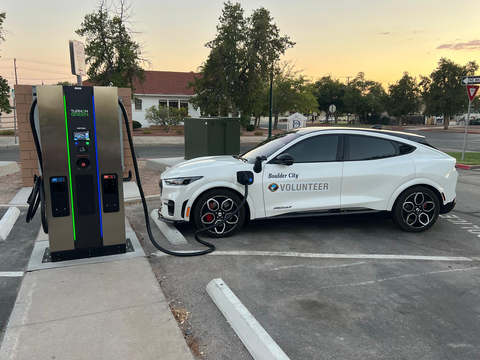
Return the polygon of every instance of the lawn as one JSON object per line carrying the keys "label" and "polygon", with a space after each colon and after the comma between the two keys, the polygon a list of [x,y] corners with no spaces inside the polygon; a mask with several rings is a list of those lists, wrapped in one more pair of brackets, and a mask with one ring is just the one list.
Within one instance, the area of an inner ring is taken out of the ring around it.
{"label": "lawn", "polygon": [[447,152],[447,154],[457,159],[457,163],[469,165],[480,165],[480,152],[466,152],[465,155],[465,159],[461,160],[462,156],[462,152]]}

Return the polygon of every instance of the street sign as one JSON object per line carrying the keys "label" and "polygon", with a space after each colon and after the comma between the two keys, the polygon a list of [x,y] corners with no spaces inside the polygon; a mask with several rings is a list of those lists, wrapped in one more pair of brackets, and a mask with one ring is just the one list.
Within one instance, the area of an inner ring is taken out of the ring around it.
{"label": "street sign", "polygon": [[479,86],[473,85],[467,85],[467,91],[469,98],[470,102],[472,102],[475,97],[476,94],[479,88]]}
{"label": "street sign", "polygon": [[85,55],[85,51],[84,44],[78,41],[74,40],[69,41],[70,48],[71,70],[73,75],[82,76],[86,76]]}
{"label": "street sign", "polygon": [[336,110],[336,106],[333,104],[329,106],[329,111],[330,113],[334,113]]}
{"label": "street sign", "polygon": [[474,84],[480,84],[480,76],[464,76],[466,77],[462,77],[462,82],[460,83],[464,86]]}

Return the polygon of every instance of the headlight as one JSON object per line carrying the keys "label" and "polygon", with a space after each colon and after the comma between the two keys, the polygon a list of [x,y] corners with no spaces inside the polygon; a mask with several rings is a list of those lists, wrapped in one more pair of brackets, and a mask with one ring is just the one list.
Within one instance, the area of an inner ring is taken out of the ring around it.
{"label": "headlight", "polygon": [[202,176],[194,176],[192,177],[183,177],[175,178],[163,179],[166,185],[176,186],[183,185],[187,185],[204,177]]}

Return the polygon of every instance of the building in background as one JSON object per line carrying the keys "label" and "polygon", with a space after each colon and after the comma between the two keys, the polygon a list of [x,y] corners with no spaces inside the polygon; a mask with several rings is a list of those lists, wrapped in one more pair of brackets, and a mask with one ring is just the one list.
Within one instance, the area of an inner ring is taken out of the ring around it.
{"label": "building in background", "polygon": [[[143,127],[148,127],[151,125],[145,119],[145,112],[149,107],[160,105],[181,108],[183,107],[188,109],[188,114],[192,117],[200,117],[200,109],[195,110],[189,102],[190,98],[195,95],[193,88],[189,88],[189,82],[193,81],[195,77],[200,77],[200,74],[192,72],[149,71],[145,71],[145,81],[141,83],[137,81],[134,82],[134,93],[132,103],[132,119],[141,123]],[[93,85],[87,80],[82,83],[85,85]]]}
{"label": "building in background", "polygon": [[188,109],[188,114],[192,117],[200,117],[200,109],[195,110],[189,102],[190,98],[195,95],[193,88],[189,88],[189,82],[193,81],[195,77],[199,77],[199,73],[189,72],[148,71],[145,71],[145,81],[142,83],[134,82],[134,98],[132,102],[132,119],[139,122],[145,127],[151,126],[145,119],[145,110],[150,107],[160,105],[181,108],[183,107]]}

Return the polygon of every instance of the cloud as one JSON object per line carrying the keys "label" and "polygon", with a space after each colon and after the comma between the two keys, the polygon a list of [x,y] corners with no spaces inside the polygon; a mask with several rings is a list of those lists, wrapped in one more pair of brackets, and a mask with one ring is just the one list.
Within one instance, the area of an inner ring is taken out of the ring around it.
{"label": "cloud", "polygon": [[394,33],[390,32],[382,32],[378,34],[382,35],[391,35]]}
{"label": "cloud", "polygon": [[435,49],[447,49],[456,51],[463,50],[480,50],[480,40],[474,40],[464,43],[456,43],[444,44],[440,45]]}

